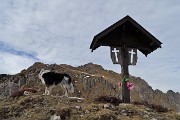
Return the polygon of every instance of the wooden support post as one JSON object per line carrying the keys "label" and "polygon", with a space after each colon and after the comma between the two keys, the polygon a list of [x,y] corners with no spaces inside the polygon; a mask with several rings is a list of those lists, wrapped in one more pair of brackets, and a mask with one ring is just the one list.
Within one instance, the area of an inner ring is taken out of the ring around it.
{"label": "wooden support post", "polygon": [[[123,77],[129,78],[129,73],[128,66],[129,62],[128,53],[128,48],[127,50],[126,46],[122,46],[121,49],[121,58],[122,62],[121,66],[121,70],[123,78],[125,78]],[[127,83],[128,82],[123,80],[122,85],[122,99],[123,103],[130,103],[130,91],[128,89],[127,84],[126,86]]]}

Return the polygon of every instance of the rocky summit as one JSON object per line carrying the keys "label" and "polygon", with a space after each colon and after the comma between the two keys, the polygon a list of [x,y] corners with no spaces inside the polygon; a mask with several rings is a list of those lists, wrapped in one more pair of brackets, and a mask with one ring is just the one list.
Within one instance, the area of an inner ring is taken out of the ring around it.
{"label": "rocky summit", "polygon": [[[37,62],[27,69],[23,70],[19,73],[14,75],[0,74],[0,119],[3,120],[71,120],[75,119],[80,120],[131,120],[129,119],[138,120],[180,120],[180,93],[170,90],[165,93],[159,90],[154,90],[149,86],[147,82],[139,77],[130,76],[130,82],[136,86],[130,91],[131,97],[131,104],[123,104],[121,101],[121,88],[118,84],[118,82],[122,81],[122,75],[109,70],[105,70],[102,66],[91,63],[86,64],[81,66],[75,67],[68,65],[63,64],[59,65],[55,64],[45,64]],[[69,74],[72,79],[75,88],[75,92],[67,97],[63,96],[63,90],[59,86],[53,87],[51,95],[47,96],[43,95],[45,87],[37,77],[41,69],[45,69],[60,73],[65,73]]]}

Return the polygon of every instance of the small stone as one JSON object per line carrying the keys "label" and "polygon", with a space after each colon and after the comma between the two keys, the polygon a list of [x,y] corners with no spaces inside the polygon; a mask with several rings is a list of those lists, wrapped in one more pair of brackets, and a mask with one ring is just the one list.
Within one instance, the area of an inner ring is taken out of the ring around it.
{"label": "small stone", "polygon": [[30,92],[26,91],[25,90],[23,94],[26,95],[24,96],[30,95]]}
{"label": "small stone", "polygon": [[111,106],[108,104],[104,104],[103,108],[106,109],[110,109]]}
{"label": "small stone", "polygon": [[126,113],[122,113],[122,115],[127,116],[129,115]]}
{"label": "small stone", "polygon": [[86,114],[90,113],[89,110],[86,110],[85,112]]}
{"label": "small stone", "polygon": [[121,110],[121,113],[123,113],[127,111],[128,110]]}
{"label": "small stone", "polygon": [[146,111],[149,112],[153,112],[153,110],[149,108],[146,108]]}
{"label": "small stone", "polygon": [[155,118],[151,118],[153,119],[149,119],[152,120],[158,120]]}
{"label": "small stone", "polygon": [[79,110],[80,108],[81,110],[81,106],[75,106],[75,108]]}
{"label": "small stone", "polygon": [[147,115],[142,116],[145,118],[146,118],[150,117]]}
{"label": "small stone", "polygon": [[56,115],[52,115],[50,119],[51,120],[61,120],[61,117]]}
{"label": "small stone", "polygon": [[126,110],[121,110],[121,114],[125,116],[128,116],[128,111]]}
{"label": "small stone", "polygon": [[109,110],[115,109],[115,106],[111,104],[104,104],[103,108],[106,109],[111,109]]}
{"label": "small stone", "polygon": [[81,100],[77,100],[78,103],[81,103],[83,101]]}
{"label": "small stone", "polygon": [[82,117],[81,118],[85,115],[82,114],[78,116]]}

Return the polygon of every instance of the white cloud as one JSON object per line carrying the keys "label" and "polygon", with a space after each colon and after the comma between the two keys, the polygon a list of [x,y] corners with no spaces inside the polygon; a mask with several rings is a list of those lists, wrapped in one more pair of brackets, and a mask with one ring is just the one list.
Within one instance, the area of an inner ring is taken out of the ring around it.
{"label": "white cloud", "polygon": [[0,52],[0,62],[1,66],[0,73],[9,74],[14,74],[19,72],[25,68],[29,67],[31,65],[36,61],[33,60],[28,58],[28,57],[16,55],[4,52]]}
{"label": "white cloud", "polygon": [[[180,87],[176,86],[180,78],[177,73],[180,71],[179,53],[180,49],[179,45],[180,31],[180,25],[176,23],[180,21],[179,13],[180,9],[180,2],[177,0],[173,1],[158,1],[154,0],[148,1],[142,1],[136,0],[132,1],[128,0],[127,1],[111,0],[112,1],[104,0],[90,0],[92,1],[84,0],[67,1],[65,0],[22,0],[24,1],[18,0],[17,1],[11,0],[2,0],[0,6],[0,41],[10,46],[12,50],[21,51],[27,55],[23,56],[19,54],[8,53],[10,52],[0,47],[0,51],[1,55],[0,64],[1,65],[0,72],[5,73],[16,73],[29,66],[35,61],[42,61],[46,63],[55,63],[59,64],[64,63],[77,66],[88,62],[92,62],[100,64],[107,69],[111,69],[120,73],[120,66],[111,64],[109,49],[108,47],[102,47],[91,53],[89,47],[94,35],[97,34],[117,21],[127,15],[131,16],[146,29],[159,39],[163,44],[161,49],[159,49],[151,54],[146,58],[140,52],[137,66],[133,67],[130,67],[130,74],[146,79],[149,84],[152,85],[157,84],[160,89],[164,91],[171,89],[180,91]],[[165,83],[171,83],[171,79],[175,80],[173,86],[166,86]],[[19,60],[27,61],[23,64],[19,64]],[[28,54],[32,54],[33,58],[28,57]],[[14,61],[9,59],[14,57]],[[11,65],[11,71],[8,70]],[[2,57],[6,55],[6,58]]]}

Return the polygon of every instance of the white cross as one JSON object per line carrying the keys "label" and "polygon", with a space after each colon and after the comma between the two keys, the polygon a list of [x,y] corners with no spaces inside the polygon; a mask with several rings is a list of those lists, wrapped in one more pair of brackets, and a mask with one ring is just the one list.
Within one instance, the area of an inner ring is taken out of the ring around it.
{"label": "white cross", "polygon": [[132,49],[128,52],[131,54],[130,58],[131,56],[130,60],[131,59],[130,63],[133,63],[133,55],[137,53],[132,50],[134,49]]}
{"label": "white cross", "polygon": [[116,62],[118,62],[118,54],[116,54],[120,51],[119,50],[118,51],[115,47],[114,50],[111,51],[115,54]]}

